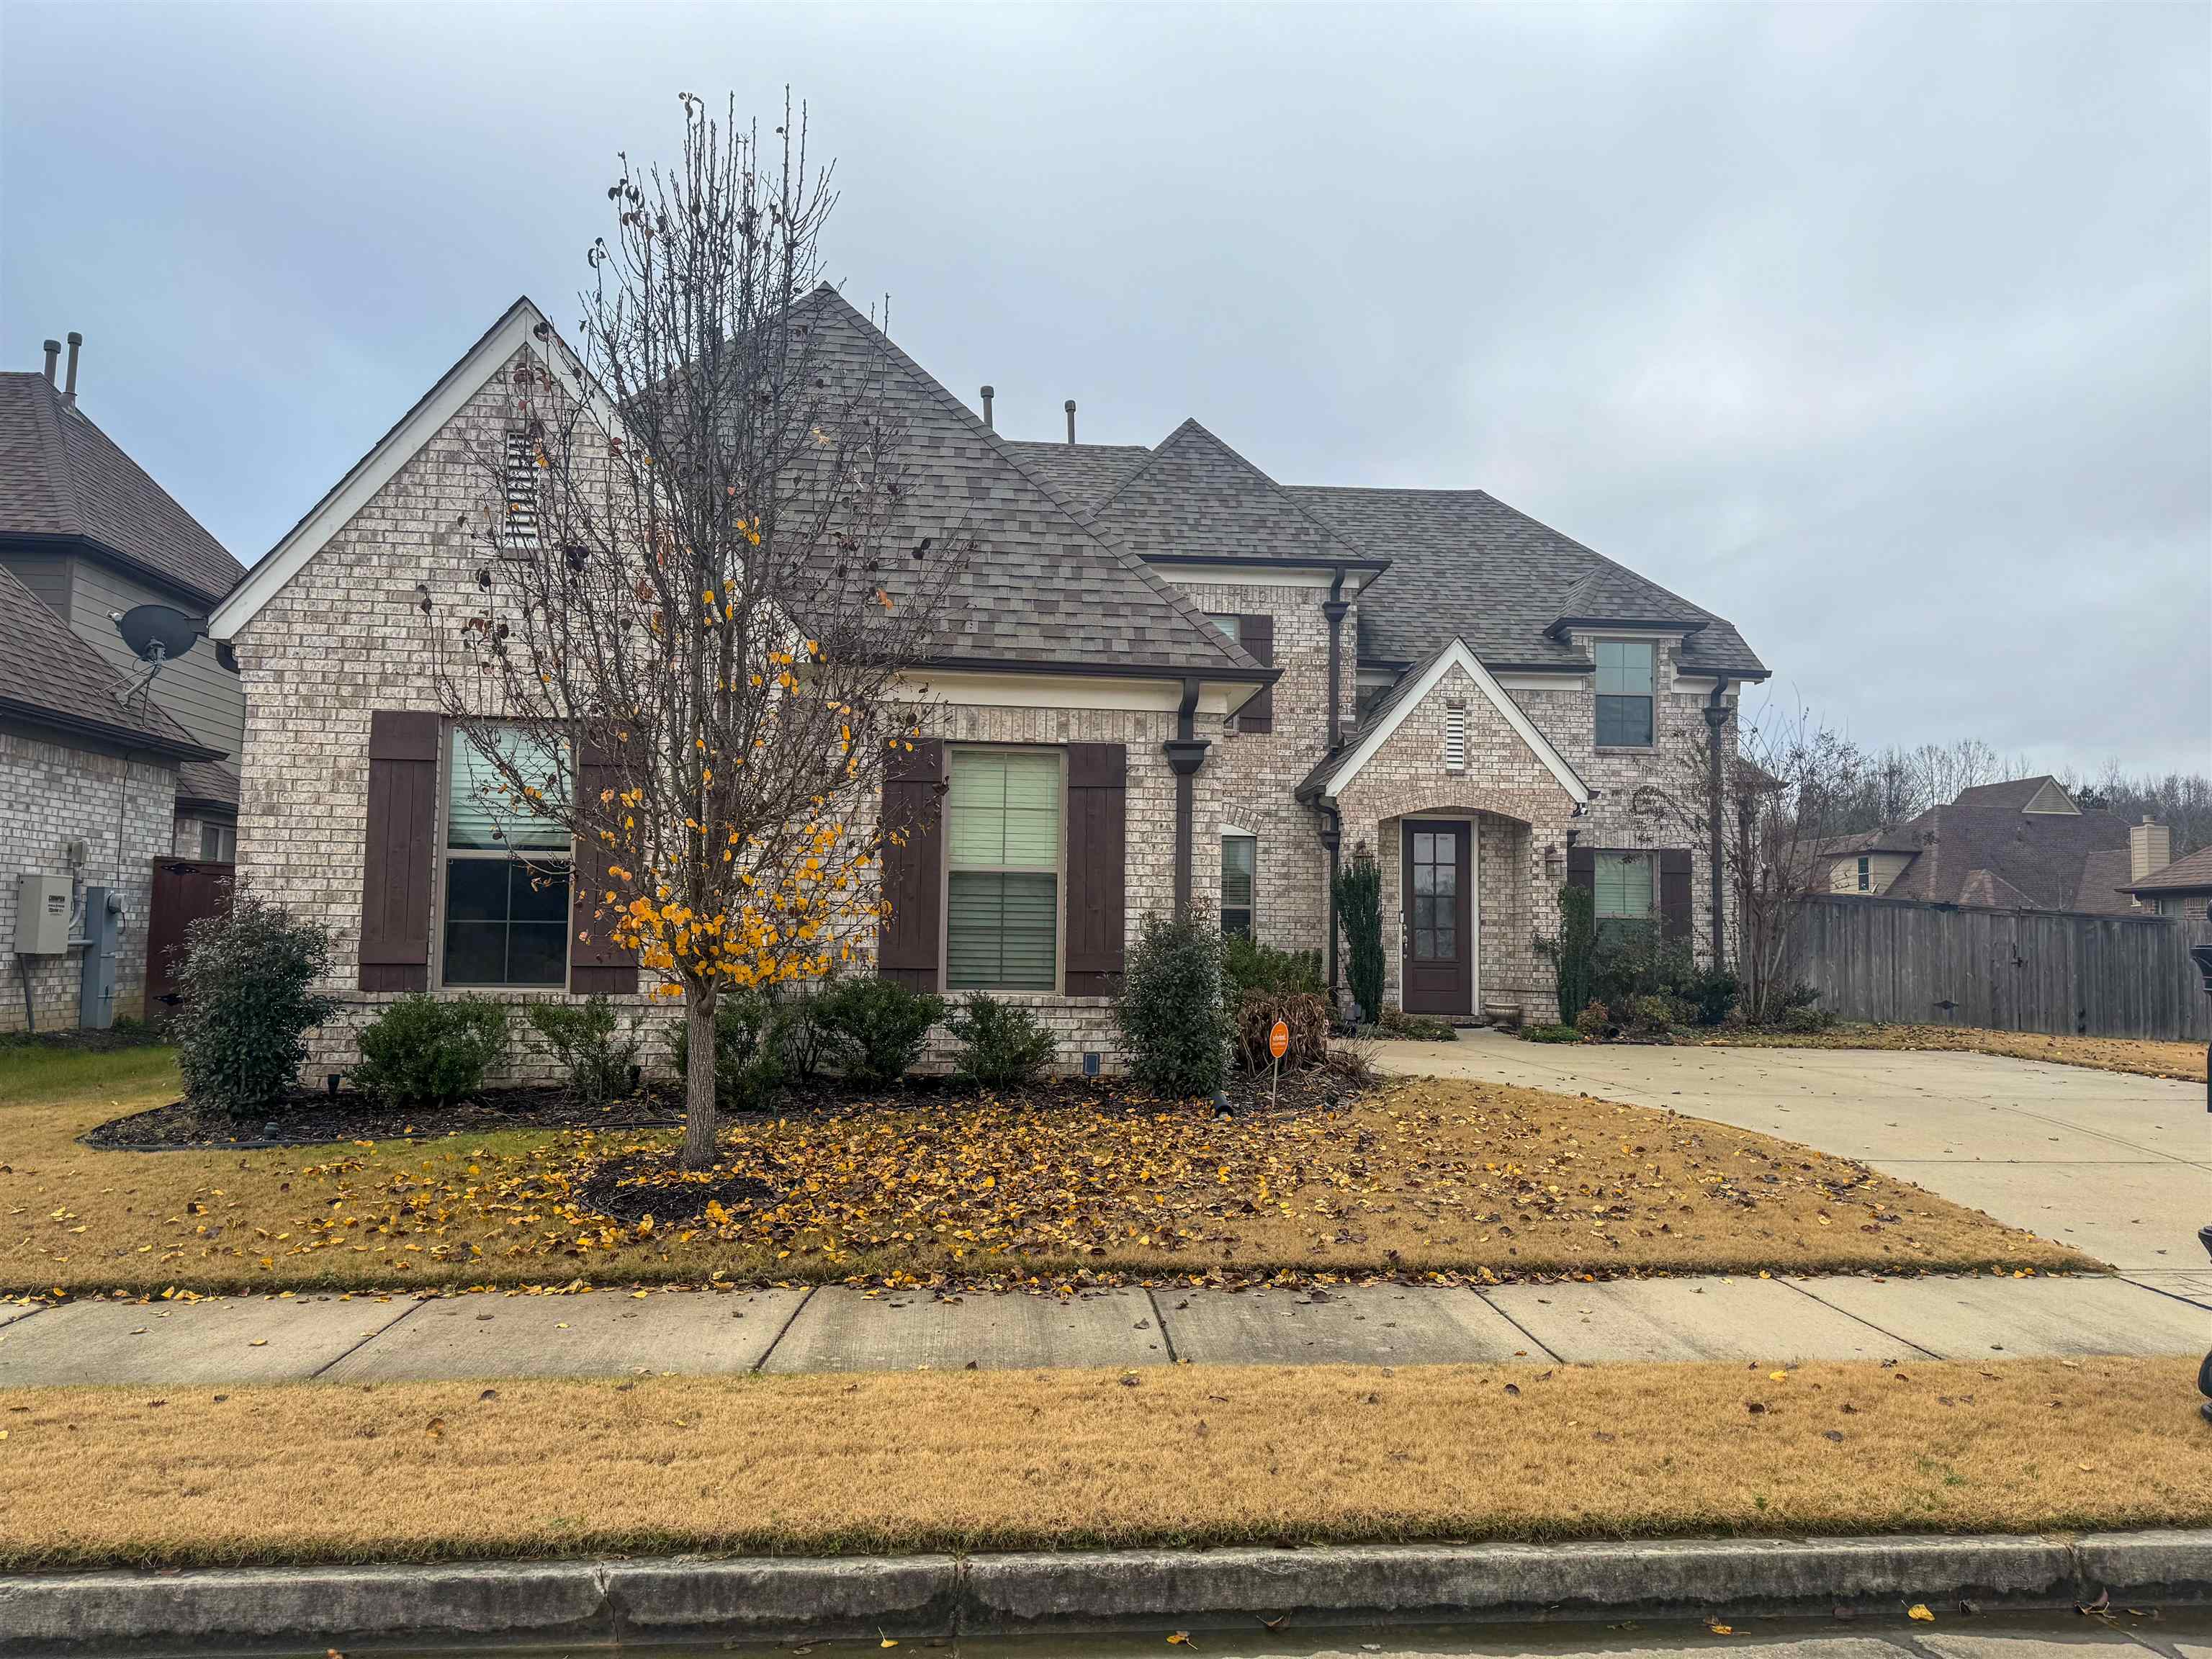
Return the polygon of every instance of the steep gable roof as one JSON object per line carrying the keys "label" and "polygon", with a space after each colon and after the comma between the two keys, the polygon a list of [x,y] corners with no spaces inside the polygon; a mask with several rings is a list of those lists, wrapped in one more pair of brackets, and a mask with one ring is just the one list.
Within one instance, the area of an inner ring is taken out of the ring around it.
{"label": "steep gable roof", "polygon": [[1492,668],[1587,668],[1587,658],[1550,631],[1577,584],[1595,573],[1605,572],[1604,588],[1654,611],[1650,626],[1684,628],[1698,617],[1704,623],[1688,634],[1680,661],[1685,672],[1764,679],[1768,672],[1733,626],[1480,490],[1379,489],[1286,486],[1289,494],[1354,544],[1389,557],[1392,568],[1362,593],[1358,613],[1358,652],[1362,660],[1404,665],[1422,660],[1452,637],[1461,637]]}
{"label": "steep gable roof", "polygon": [[87,541],[127,566],[184,589],[210,604],[220,599],[245,572],[235,558],[83,412],[37,372],[0,373],[0,536],[65,538]]}
{"label": "steep gable roof", "polygon": [[1107,542],[1079,520],[1071,505],[1024,468],[1006,441],[839,295],[824,288],[813,296],[817,314],[832,332],[824,343],[854,372],[879,362],[891,370],[881,384],[905,424],[900,460],[906,473],[900,537],[969,535],[975,544],[933,645],[933,661],[941,665],[1088,669],[1095,672],[1187,675],[1261,684],[1276,678],[1211,625],[1188,599],[1131,553]]}
{"label": "steep gable roof", "polygon": [[1953,804],[1958,806],[2068,815],[2078,814],[2081,809],[2054,777],[2047,774],[1967,787],[1959,792]]}
{"label": "steep gable roof", "polygon": [[1073,444],[1003,440],[1003,447],[1025,472],[1047,487],[1081,518],[1087,519],[1152,453],[1145,446]]}
{"label": "steep gable roof", "polygon": [[109,743],[152,750],[184,760],[217,760],[223,752],[200,744],[143,692],[125,702],[117,696],[125,684],[106,661],[4,566],[0,566],[0,636],[7,640],[7,677],[0,685],[0,714],[92,736]]}
{"label": "steep gable roof", "polygon": [[1350,544],[1256,467],[1194,420],[1187,419],[1127,475],[1089,517],[1091,526],[1115,544],[1145,558],[1200,558],[1233,562],[1276,562],[1289,560],[1372,562],[1374,555]]}

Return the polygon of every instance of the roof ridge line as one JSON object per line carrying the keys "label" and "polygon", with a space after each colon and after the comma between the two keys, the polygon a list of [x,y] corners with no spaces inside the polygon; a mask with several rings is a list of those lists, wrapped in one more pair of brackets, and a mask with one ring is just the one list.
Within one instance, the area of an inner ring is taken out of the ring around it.
{"label": "roof ridge line", "polygon": [[1179,590],[1168,584],[1127,550],[1109,542],[1073,511],[1058,495],[1043,485],[1008,452],[1006,441],[955,395],[839,292],[825,283],[813,292],[829,296],[842,306],[853,321],[866,328],[910,378],[978,437],[1018,477],[1044,496],[1089,541],[1162,599],[1231,666],[1257,668],[1264,666],[1205,621],[1204,614]]}

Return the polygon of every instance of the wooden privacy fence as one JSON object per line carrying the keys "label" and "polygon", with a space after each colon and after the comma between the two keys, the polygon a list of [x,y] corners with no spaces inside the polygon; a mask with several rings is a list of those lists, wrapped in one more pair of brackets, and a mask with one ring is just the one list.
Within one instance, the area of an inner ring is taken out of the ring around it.
{"label": "wooden privacy fence", "polygon": [[178,999],[174,983],[188,926],[192,921],[212,915],[229,914],[235,866],[227,861],[164,859],[154,860],[147,932],[147,972],[145,1012],[148,1020],[158,1021],[174,1011]]}
{"label": "wooden privacy fence", "polygon": [[1821,897],[1806,902],[1791,939],[1795,975],[1820,992],[1819,1006],[1842,1018],[2045,1033],[2205,1042],[2212,1039],[2212,1001],[2188,952],[2191,945],[2212,942],[2212,925],[2204,921],[1986,908],[1869,897]]}

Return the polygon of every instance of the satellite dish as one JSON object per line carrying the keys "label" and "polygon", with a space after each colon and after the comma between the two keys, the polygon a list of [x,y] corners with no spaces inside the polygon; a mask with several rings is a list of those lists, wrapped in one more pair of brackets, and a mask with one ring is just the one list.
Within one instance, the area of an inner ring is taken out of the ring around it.
{"label": "satellite dish", "polygon": [[206,629],[205,620],[165,605],[149,604],[136,606],[114,617],[115,624],[125,644],[143,661],[151,664],[184,656]]}

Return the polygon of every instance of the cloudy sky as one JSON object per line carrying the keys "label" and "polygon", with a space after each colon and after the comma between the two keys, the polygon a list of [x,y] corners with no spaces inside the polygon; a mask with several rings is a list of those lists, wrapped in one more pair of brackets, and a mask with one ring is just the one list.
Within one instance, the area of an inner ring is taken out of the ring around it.
{"label": "cloudy sky", "polygon": [[2212,8],[2185,6],[1115,9],[108,6],[0,3],[0,362],[35,368],[42,337],[82,330],[86,408],[247,563],[258,557],[521,291],[569,319],[617,149],[665,156],[679,137],[679,89],[772,114],[787,82],[803,94],[843,187],[829,255],[852,297],[890,296],[894,334],[959,393],[994,382],[1002,431],[1049,438],[1074,396],[1085,440],[1152,442],[1194,415],[1283,482],[1480,486],[1735,620],[1776,672],[1776,688],[1872,744],[1978,737],[2046,765],[2212,768]]}

